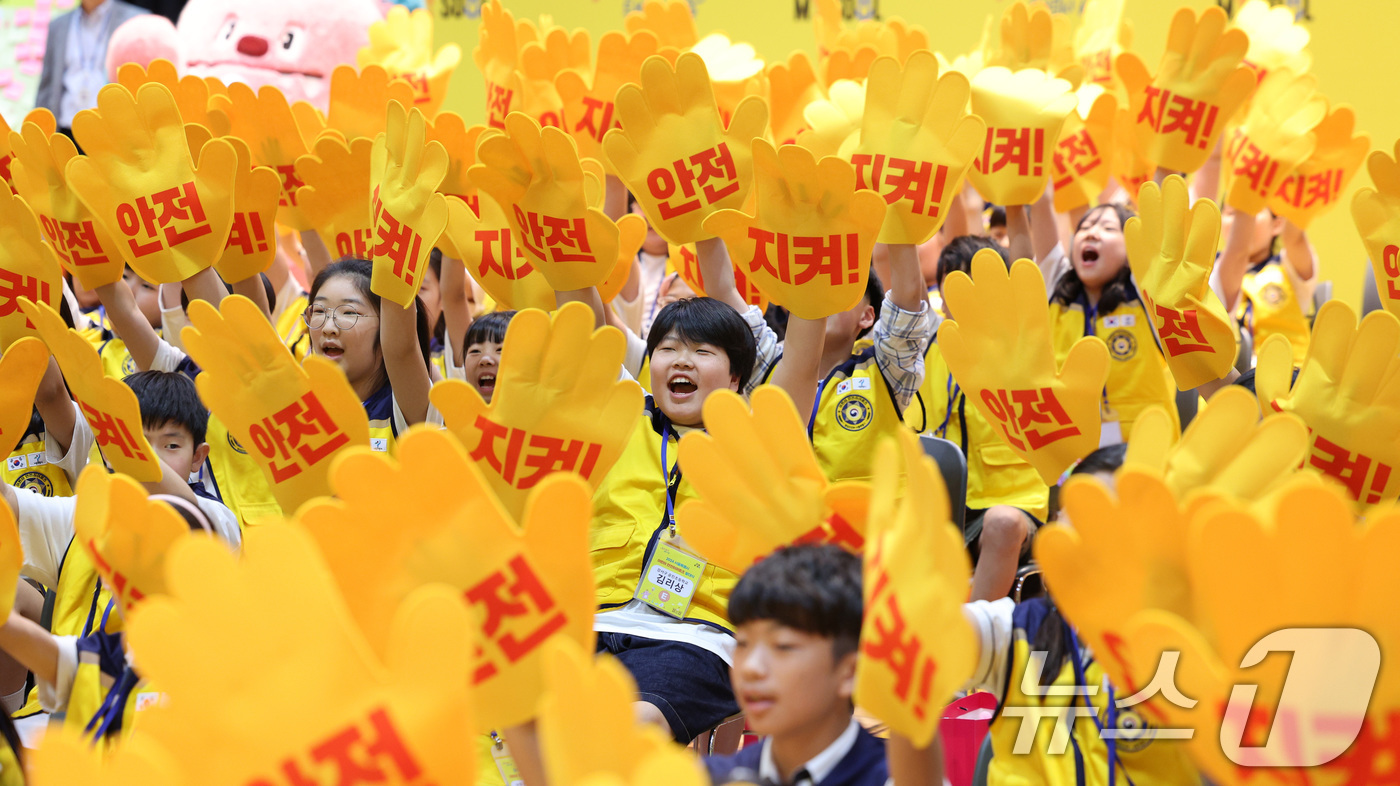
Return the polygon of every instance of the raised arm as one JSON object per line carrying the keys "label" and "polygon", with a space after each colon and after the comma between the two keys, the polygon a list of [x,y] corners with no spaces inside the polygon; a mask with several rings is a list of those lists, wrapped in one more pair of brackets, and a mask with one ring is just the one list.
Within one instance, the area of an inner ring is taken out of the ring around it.
{"label": "raised arm", "polygon": [[50,356],[47,367],[36,394],[35,405],[44,423],[47,440],[51,442],[57,453],[66,453],[71,445],[76,424],[77,414],[72,400],[55,359]]}
{"label": "raised arm", "polygon": [[440,294],[446,329],[444,338],[451,350],[450,355],[456,365],[461,366],[463,362],[464,340],[473,318],[470,301],[467,290],[469,284],[465,266],[461,261],[450,257],[444,254],[442,258],[440,281]]}
{"label": "raised arm", "polygon": [[1292,266],[1298,277],[1304,281],[1310,280],[1315,276],[1317,264],[1315,251],[1310,242],[1304,230],[1298,227],[1290,221],[1284,221],[1282,233],[1282,239],[1285,259]]}
{"label": "raised arm", "polygon": [[233,293],[247,298],[253,302],[271,323],[272,317],[272,307],[267,295],[267,289],[263,282],[263,276],[259,274],[244,279],[231,285]]}
{"label": "raised arm", "polygon": [[97,287],[96,291],[116,333],[120,336],[138,369],[149,370],[159,347],[161,339],[145,316],[141,314],[132,291],[125,280],[119,279],[113,283]]}
{"label": "raised arm", "polygon": [[384,298],[381,303],[380,327],[383,358],[396,401],[408,424],[420,423],[426,419],[432,380],[418,341],[417,326],[418,312],[417,299],[406,308]]}
{"label": "raised arm", "polygon": [[1034,260],[1035,249],[1027,206],[1019,205],[1009,205],[1005,207],[1007,232],[1009,241],[1009,253],[1012,261],[1024,258]]}
{"label": "raised arm", "polygon": [[59,645],[55,636],[38,624],[24,617],[17,611],[12,610],[6,623],[0,627],[0,648],[34,674],[37,680],[51,685],[56,684],[59,660]]}
{"label": "raised arm", "polygon": [[1042,264],[1060,243],[1059,229],[1053,201],[1053,189],[1048,186],[1046,192],[1030,208],[1030,230],[1033,258],[1038,264]]}
{"label": "raised arm", "polygon": [[1244,276],[1248,268],[1256,221],[1255,215],[1228,208],[1227,209],[1233,217],[1223,250],[1217,262],[1216,271],[1219,287],[1218,293],[1227,312],[1232,312],[1237,305]]}

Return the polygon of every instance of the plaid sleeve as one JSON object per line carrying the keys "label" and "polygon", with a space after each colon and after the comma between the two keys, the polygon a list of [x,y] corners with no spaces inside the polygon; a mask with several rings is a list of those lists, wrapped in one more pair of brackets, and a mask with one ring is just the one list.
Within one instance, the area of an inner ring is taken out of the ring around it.
{"label": "plaid sleeve", "polygon": [[892,388],[901,411],[908,407],[924,379],[924,354],[940,320],[925,299],[918,312],[906,311],[895,305],[887,292],[881,308],[881,315],[871,333],[878,367]]}
{"label": "plaid sleeve", "polygon": [[765,319],[763,310],[755,306],[750,306],[741,316],[748,325],[755,339],[757,347],[756,358],[752,374],[742,394],[748,396],[766,378],[774,366],[781,358],[781,353],[776,332],[770,327]]}

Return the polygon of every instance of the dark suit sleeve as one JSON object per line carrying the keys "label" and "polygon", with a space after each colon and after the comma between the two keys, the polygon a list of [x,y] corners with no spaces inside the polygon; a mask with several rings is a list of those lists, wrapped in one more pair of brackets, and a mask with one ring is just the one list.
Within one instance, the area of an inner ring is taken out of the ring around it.
{"label": "dark suit sleeve", "polygon": [[60,36],[67,34],[71,23],[67,22],[70,12],[53,19],[48,28],[47,39],[39,83],[36,94],[36,107],[48,108],[56,117],[59,113],[59,108],[62,92],[62,63],[60,59]]}

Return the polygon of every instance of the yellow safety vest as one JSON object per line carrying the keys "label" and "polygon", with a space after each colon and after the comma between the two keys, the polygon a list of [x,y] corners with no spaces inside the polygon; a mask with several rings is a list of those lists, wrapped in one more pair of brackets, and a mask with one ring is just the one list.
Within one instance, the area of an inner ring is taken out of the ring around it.
{"label": "yellow safety vest", "polygon": [[1111,359],[1109,375],[1104,393],[1105,422],[1116,421],[1120,424],[1123,442],[1128,441],[1133,424],[1143,411],[1152,406],[1163,406],[1180,431],[1176,400],[1176,386],[1165,358],[1157,344],[1155,334],[1141,302],[1135,299],[1122,303],[1109,314],[1096,314],[1092,322],[1085,319],[1086,302],[1082,299],[1072,305],[1050,302],[1053,339],[1057,365],[1064,362],[1074,344],[1083,336],[1093,336],[1105,342]]}
{"label": "yellow safety vest", "polygon": [[396,429],[394,415],[394,403],[391,385],[385,384],[367,400],[363,402],[369,420],[370,444],[372,451],[394,453],[396,443]]}
{"label": "yellow safety vest", "polygon": [[999,505],[1008,505],[1024,510],[1044,522],[1048,513],[1049,490],[1037,471],[1017,455],[974,405],[969,402],[952,377],[935,340],[930,345],[925,356],[926,375],[918,395],[906,412],[905,422],[921,433],[930,433],[958,444],[966,457],[968,470],[967,508],[984,509]]}
{"label": "yellow safety vest", "polygon": [[819,464],[829,480],[865,480],[871,478],[873,458],[882,436],[895,434],[902,425],[902,413],[890,385],[879,369],[873,348],[865,348],[831,371],[821,384],[809,426],[813,447]]}
{"label": "yellow safety vest", "polygon": [[307,306],[306,294],[298,295],[278,315],[275,327],[279,335],[288,347],[295,345],[308,331],[306,324],[302,318]]}
{"label": "yellow safety vest", "polygon": [[[101,710],[108,695],[114,688],[126,688],[128,692],[122,704],[120,726],[117,735],[103,742],[110,743],[130,736],[138,712],[159,702],[161,696],[133,673],[128,676],[121,670],[124,660],[113,663],[114,658],[122,657],[120,652],[107,653],[106,669],[98,653],[83,646],[86,642],[80,642],[78,664],[64,716],[64,726],[82,734]],[[121,685],[122,678],[136,680],[135,685]],[[109,642],[109,646],[120,643],[117,639]],[[89,734],[97,734],[98,728],[94,727]]]}
{"label": "yellow safety vest", "polygon": [[70,496],[74,493],[66,474],[61,468],[48,463],[46,455],[46,433],[41,431],[36,433],[31,429],[5,460],[3,475],[4,482],[12,487],[29,489],[47,497],[59,497]]}
{"label": "yellow safety vest", "polygon": [[7,740],[0,740],[0,786],[25,786],[25,775],[18,756],[15,750]]}
{"label": "yellow safety vest", "polygon": [[[1084,674],[1083,686],[1098,686],[1094,695],[1027,695],[1021,690],[1035,634],[1048,609],[1042,597],[1018,605],[1013,613],[1012,667],[1008,676],[1004,700],[990,729],[993,752],[989,774],[990,783],[1066,786],[1108,784],[1109,749],[1098,728],[1116,728],[1120,737],[1112,740],[1115,753],[1115,783],[1124,786],[1130,782],[1136,786],[1187,786],[1201,783],[1201,777],[1188,758],[1182,740],[1154,739],[1154,731],[1144,716],[1142,706],[1110,709],[1110,700],[1125,698],[1121,691],[1110,692],[1108,680],[1092,656],[1078,655]],[[1051,687],[1069,688],[1080,684],[1073,653],[1067,655]],[[1057,724],[1073,720],[1071,740],[1061,753],[1051,753],[1051,739]],[[1030,752],[1014,753],[1022,722],[1035,724],[1035,735]],[[1006,714],[1006,708],[1058,708],[1062,712],[1024,715]],[[1066,717],[1071,703],[1084,708],[1090,701],[1094,717]],[[1027,679],[1033,685],[1039,684],[1039,674],[1033,672]]]}
{"label": "yellow safety vest", "polygon": [[233,436],[219,418],[211,413],[208,423],[207,441],[210,446],[208,460],[215,489],[222,502],[237,516],[241,529],[281,516],[283,512],[278,504],[265,475],[256,462]]}
{"label": "yellow safety vest", "polygon": [[[663,431],[666,435],[665,450],[674,488],[673,510],[696,495],[678,469],[678,435],[648,395],[642,423],[634,431],[624,451],[594,493],[590,543],[598,605],[603,609],[623,606],[632,599],[657,541],[667,527],[667,481],[662,467]],[[705,569],[690,608],[688,620],[705,623],[730,631],[726,610],[729,596],[739,577],[710,563]]]}
{"label": "yellow safety vest", "polygon": [[1275,255],[1249,270],[1243,278],[1237,317],[1253,336],[1256,351],[1270,335],[1283,334],[1292,346],[1295,364],[1301,364],[1305,360],[1310,338],[1309,323],[1304,311],[1310,304],[1301,304],[1279,257]]}

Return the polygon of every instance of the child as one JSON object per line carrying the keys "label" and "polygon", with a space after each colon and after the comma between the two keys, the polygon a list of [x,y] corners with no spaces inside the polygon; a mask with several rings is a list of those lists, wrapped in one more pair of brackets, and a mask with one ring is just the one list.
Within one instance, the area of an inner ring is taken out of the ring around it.
{"label": "child", "polygon": [[715,785],[736,780],[778,784],[810,783],[831,786],[886,783],[888,776],[884,743],[861,727],[854,718],[852,702],[863,610],[860,558],[831,545],[782,548],[747,570],[729,598],[729,619],[735,630],[734,664],[730,678],[749,730],[765,739],[731,756],[706,758],[705,764]]}
{"label": "child", "polygon": [[1313,293],[1319,277],[1315,254],[1303,230],[1266,208],[1254,217],[1229,208],[1222,217],[1230,226],[1225,229],[1226,243],[1212,274],[1211,285],[1229,313],[1235,314],[1241,324],[1253,337],[1256,350],[1272,334],[1286,335],[1293,349],[1295,363],[1301,364],[1306,356],[1310,335],[1310,316],[1314,308]]}
{"label": "child", "polygon": [[491,401],[500,367],[502,350],[506,331],[517,311],[501,311],[484,314],[473,321],[465,336],[461,365],[455,365],[449,349],[447,369],[449,378],[464,379],[475,389],[487,403]]}
{"label": "child", "polygon": [[[648,334],[657,314],[666,305],[663,298],[669,254],[668,243],[650,225],[649,220],[647,233],[638,252],[628,281],[610,306],[633,333],[644,339]],[[626,196],[628,212],[645,217],[645,212],[630,193]]]}
{"label": "child", "polygon": [[[1048,512],[1049,490],[1036,470],[1016,455],[1002,437],[970,402],[943,360],[936,340],[929,343],[925,359],[927,374],[917,400],[906,414],[906,422],[917,430],[951,440],[960,446],[967,462],[967,514],[964,526],[965,543],[975,566],[971,598],[990,600],[1006,596],[1011,590],[1018,565],[1029,558],[1033,535]],[[940,256],[937,278],[939,288],[954,270],[970,274],[972,257],[981,249],[993,249],[1010,265],[1006,249],[988,237],[964,236],[952,239]],[[955,319],[944,302],[945,315]]]}

